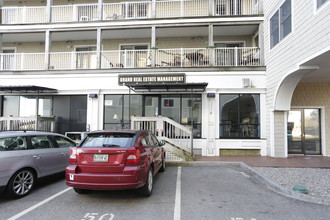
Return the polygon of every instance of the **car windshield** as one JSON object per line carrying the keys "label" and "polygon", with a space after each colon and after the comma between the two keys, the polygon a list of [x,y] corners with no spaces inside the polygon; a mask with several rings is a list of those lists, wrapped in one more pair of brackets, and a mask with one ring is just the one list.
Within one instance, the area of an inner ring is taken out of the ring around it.
{"label": "car windshield", "polygon": [[125,148],[130,147],[134,134],[121,133],[117,134],[111,133],[108,133],[104,134],[94,134],[88,135],[88,136],[84,141],[81,147],[87,147],[91,148],[102,147],[116,147]]}

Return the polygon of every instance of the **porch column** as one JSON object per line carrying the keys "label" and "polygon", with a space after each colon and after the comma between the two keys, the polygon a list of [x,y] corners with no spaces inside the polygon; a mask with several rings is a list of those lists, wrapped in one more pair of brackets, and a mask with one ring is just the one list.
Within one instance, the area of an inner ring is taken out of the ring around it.
{"label": "porch column", "polygon": [[215,12],[214,7],[214,2],[216,1],[212,0],[209,0],[208,3],[209,16],[214,16],[214,10]]}
{"label": "porch column", "polygon": [[4,34],[0,33],[0,53],[3,53],[3,35]]}
{"label": "porch column", "polygon": [[86,130],[89,131],[93,131],[103,129],[102,123],[101,123],[103,112],[102,113],[103,107],[103,95],[100,95],[100,91],[99,90],[95,90],[88,94],[87,101],[87,113]]}
{"label": "porch column", "polygon": [[51,7],[53,4],[53,0],[47,0],[46,16],[46,22],[51,23],[52,19],[52,15],[51,11],[52,13]]}
{"label": "porch column", "polygon": [[103,16],[103,0],[98,0],[98,6],[97,10],[98,16],[98,20],[103,20],[104,19]]}
{"label": "porch column", "polygon": [[284,158],[288,156],[287,139],[287,122],[288,112],[286,111],[272,111],[270,116],[271,116],[270,124],[269,126],[273,129],[270,129],[270,136],[271,134],[270,143],[270,156],[280,158]]}
{"label": "porch column", "polygon": [[99,27],[97,30],[97,38],[96,53],[96,57],[97,59],[96,68],[99,69],[101,68],[101,51],[102,35],[102,31]]}
{"label": "porch column", "polygon": [[209,51],[208,49],[209,55],[208,55],[209,57],[209,65],[213,66],[215,64],[214,59],[214,27],[211,23],[208,28],[208,43]]}
{"label": "porch column", "polygon": [[264,58],[264,40],[263,42],[264,36],[264,26],[262,22],[260,25],[259,23],[259,33],[258,31],[259,38],[258,36],[259,42],[258,40],[259,48],[259,59],[260,65],[265,65]]}
{"label": "porch column", "polygon": [[156,0],[152,0],[151,15],[152,18],[156,18]]}
{"label": "porch column", "polygon": [[151,67],[155,67],[156,51],[156,27],[154,26],[152,26],[151,33],[151,51],[149,55],[148,56],[148,61],[146,62],[150,63]]}
{"label": "porch column", "polygon": [[50,66],[50,56],[51,40],[51,34],[49,30],[48,29],[45,33],[45,58],[44,62],[45,64],[44,69],[48,70]]}

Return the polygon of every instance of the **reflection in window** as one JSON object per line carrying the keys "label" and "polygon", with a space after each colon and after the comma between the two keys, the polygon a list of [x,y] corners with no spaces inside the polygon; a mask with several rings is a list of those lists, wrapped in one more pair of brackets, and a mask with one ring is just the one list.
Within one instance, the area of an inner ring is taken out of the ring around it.
{"label": "reflection in window", "polygon": [[220,95],[220,115],[221,119],[220,124],[220,138],[260,138],[260,126],[259,122],[260,106],[260,96],[251,94],[226,94],[224,95]]}

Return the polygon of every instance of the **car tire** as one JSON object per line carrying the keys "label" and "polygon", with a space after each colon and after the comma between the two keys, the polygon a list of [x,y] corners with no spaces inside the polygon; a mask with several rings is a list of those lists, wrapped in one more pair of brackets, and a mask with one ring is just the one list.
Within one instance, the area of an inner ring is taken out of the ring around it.
{"label": "car tire", "polygon": [[145,185],[144,186],[140,188],[140,191],[139,189],[141,195],[147,197],[151,196],[153,188],[153,170],[151,167],[148,172],[148,173]]}
{"label": "car tire", "polygon": [[90,191],[86,189],[74,188],[73,188],[76,193],[81,194],[86,194],[90,192]]}
{"label": "car tire", "polygon": [[28,195],[31,191],[35,183],[36,176],[35,175],[34,171],[30,169],[23,169],[18,171],[10,178],[10,179],[7,185],[5,194],[8,198],[15,199],[21,198]]}
{"label": "car tire", "polygon": [[164,172],[166,168],[165,153],[162,161],[162,165],[159,171],[162,172]]}

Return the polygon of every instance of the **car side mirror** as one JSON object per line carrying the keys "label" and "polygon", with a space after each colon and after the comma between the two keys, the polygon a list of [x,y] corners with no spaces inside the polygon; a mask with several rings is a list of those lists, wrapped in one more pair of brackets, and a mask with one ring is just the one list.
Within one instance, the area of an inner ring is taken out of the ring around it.
{"label": "car side mirror", "polygon": [[159,146],[164,146],[166,144],[164,140],[160,140],[162,141],[159,141]]}

